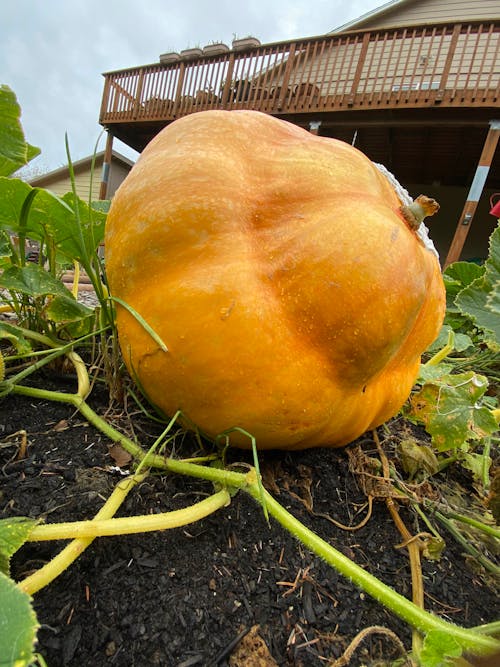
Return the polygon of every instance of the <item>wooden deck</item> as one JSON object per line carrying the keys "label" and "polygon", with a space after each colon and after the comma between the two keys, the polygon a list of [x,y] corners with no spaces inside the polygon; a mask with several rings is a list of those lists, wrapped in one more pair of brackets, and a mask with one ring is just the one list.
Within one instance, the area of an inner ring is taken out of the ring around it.
{"label": "wooden deck", "polygon": [[365,118],[368,111],[391,113],[398,110],[455,109],[457,114],[470,107],[483,112],[485,118],[498,108],[500,85],[500,23],[471,23],[348,33],[263,45],[247,51],[230,51],[222,54],[187,57],[168,63],[157,63],[125,70],[106,73],[100,118],[100,123],[137,150],[141,150],[161,127],[186,114],[208,109],[254,109],[295,120],[330,118],[336,114]]}

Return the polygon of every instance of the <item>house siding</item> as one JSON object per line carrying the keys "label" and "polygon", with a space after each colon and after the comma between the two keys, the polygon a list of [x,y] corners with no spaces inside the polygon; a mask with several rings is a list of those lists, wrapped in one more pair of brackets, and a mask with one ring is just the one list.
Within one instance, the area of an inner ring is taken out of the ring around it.
{"label": "house siding", "polygon": [[[88,201],[91,188],[91,171],[89,170],[75,175],[75,181],[76,191],[79,197],[84,201]],[[62,196],[68,192],[72,191],[72,185],[69,176],[64,178],[60,178],[56,181],[47,184],[46,187],[57,195]],[[96,169],[92,182],[92,189],[91,200],[96,200],[99,198],[100,178],[100,169]]]}
{"label": "house siding", "polygon": [[[90,157],[82,161],[84,163],[75,165],[75,185],[78,196],[84,201],[99,199],[103,164],[103,154],[99,154],[95,162],[93,172],[91,168],[92,158]],[[72,191],[72,185],[67,166],[28,181],[31,185],[45,188],[60,196]],[[107,198],[111,198],[134,164],[126,158],[113,154],[108,177]]]}
{"label": "house siding", "polygon": [[472,21],[485,21],[499,18],[500,12],[498,0],[439,0],[415,0],[400,5],[378,16],[360,20],[348,29],[353,30],[361,30],[388,28],[404,26],[425,25],[443,23],[455,23],[459,21],[467,22]]}
{"label": "house siding", "polygon": [[[352,93],[366,94],[418,90],[436,91],[440,89],[453,37],[451,29],[445,26],[430,26],[423,28],[412,27],[374,33],[367,45],[362,72],[357,72],[362,50],[362,35],[338,35],[336,39],[310,45],[306,44],[300,56],[296,56],[290,66],[288,82],[289,95],[293,95],[301,85],[306,96],[314,88],[317,95],[323,97],[348,95]],[[452,90],[485,89],[498,87],[500,80],[500,32],[494,32],[491,23],[480,27],[468,25],[457,38],[454,54],[447,73],[445,87]],[[284,68],[278,68],[272,83],[280,87],[284,82]]]}

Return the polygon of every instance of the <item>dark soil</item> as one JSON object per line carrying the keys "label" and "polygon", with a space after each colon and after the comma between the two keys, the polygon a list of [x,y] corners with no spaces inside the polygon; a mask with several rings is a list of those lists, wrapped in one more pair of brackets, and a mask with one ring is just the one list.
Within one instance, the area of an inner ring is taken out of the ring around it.
{"label": "dark soil", "polygon": [[[34,602],[40,625],[38,648],[50,667],[146,666],[157,665],[172,667],[241,665],[320,666],[340,656],[360,629],[381,625],[395,632],[408,650],[411,646],[411,631],[406,625],[300,545],[273,520],[268,526],[258,505],[241,491],[227,508],[194,525],[165,532],[97,539],[67,571],[35,596]],[[0,517],[24,516],[41,517],[48,522],[92,518],[122,476],[109,451],[110,442],[66,405],[12,396],[0,400]],[[292,513],[349,557],[405,595],[411,597],[410,568],[406,549],[396,547],[403,541],[383,501],[375,502],[370,520],[358,531],[345,531],[323,517],[313,516],[303,501],[311,491],[315,512],[327,514],[344,524],[357,525],[366,513],[366,498],[351,467],[347,449],[261,454],[261,465],[266,486]],[[457,623],[472,627],[498,617],[497,592],[485,574],[462,555],[462,550],[447,535],[447,547],[440,561],[423,560],[427,608]],[[131,493],[118,515],[149,514],[183,507],[212,492],[211,484],[173,475],[154,474]],[[349,665],[389,663],[400,655],[400,649],[391,638],[372,633],[356,650]],[[12,560],[13,575],[17,580],[39,567],[62,548],[62,541],[26,544]],[[113,424],[130,433],[130,425],[146,448],[164,427],[139,415],[119,415],[113,412]],[[412,534],[425,529],[408,508],[400,507],[401,516]],[[90,403],[101,413],[108,408],[107,398],[95,391]],[[21,429],[28,433],[27,456],[17,460]],[[195,452],[194,439],[185,438],[182,456]],[[232,452],[233,460],[251,461],[247,452]],[[253,628],[247,648],[236,641]],[[406,428],[403,421],[392,424],[393,431]],[[375,451],[373,443],[365,442],[362,449]]]}

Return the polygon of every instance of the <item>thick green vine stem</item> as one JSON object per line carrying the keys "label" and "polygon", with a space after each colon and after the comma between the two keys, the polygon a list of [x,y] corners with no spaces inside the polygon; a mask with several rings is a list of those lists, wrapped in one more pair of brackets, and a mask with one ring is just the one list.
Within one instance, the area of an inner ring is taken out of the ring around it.
{"label": "thick green vine stem", "polygon": [[[417,606],[385,584],[337,550],[301,523],[274,499],[269,493],[265,490],[266,504],[270,515],[274,517],[280,524],[303,543],[309,549],[322,558],[341,574],[382,604],[396,615],[424,634],[434,630],[442,631],[453,637],[462,648],[478,654],[486,654],[500,650],[500,642],[481,633],[461,627],[444,620]],[[259,490],[256,485],[251,485],[245,489],[260,503]]]}
{"label": "thick green vine stem", "polygon": [[[228,489],[241,489],[247,492],[260,504],[265,503],[268,512],[288,531],[302,542],[310,550],[322,558],[341,574],[378,601],[397,616],[424,634],[433,631],[442,631],[453,637],[462,648],[477,654],[486,654],[500,649],[500,642],[480,632],[458,626],[442,619],[418,607],[345,556],[306,527],[285,509],[265,489],[263,494],[254,469],[246,473],[220,469],[148,453],[139,445],[120,433],[95,413],[80,395],[57,392],[16,385],[11,389],[15,393],[68,403],[79,410],[83,416],[112,440],[118,443],[131,454],[148,466],[215,482]],[[92,538],[78,538],[82,540],[92,540]],[[29,592],[33,592],[33,588],[29,587]],[[96,519],[105,518],[98,515]]]}

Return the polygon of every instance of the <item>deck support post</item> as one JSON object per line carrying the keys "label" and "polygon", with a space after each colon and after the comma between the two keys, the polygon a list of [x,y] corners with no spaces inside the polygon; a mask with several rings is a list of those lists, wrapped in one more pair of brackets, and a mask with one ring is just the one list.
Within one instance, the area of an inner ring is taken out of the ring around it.
{"label": "deck support post", "polygon": [[112,155],[113,137],[112,133],[107,129],[107,136],[102,169],[102,173],[100,185],[99,198],[101,200],[107,199],[107,194]]}
{"label": "deck support post", "polygon": [[454,237],[450,246],[443,268],[456,261],[459,260],[464,245],[485,184],[500,136],[500,120],[492,120],[486,137],[473,181],[461,215],[458,222]]}

